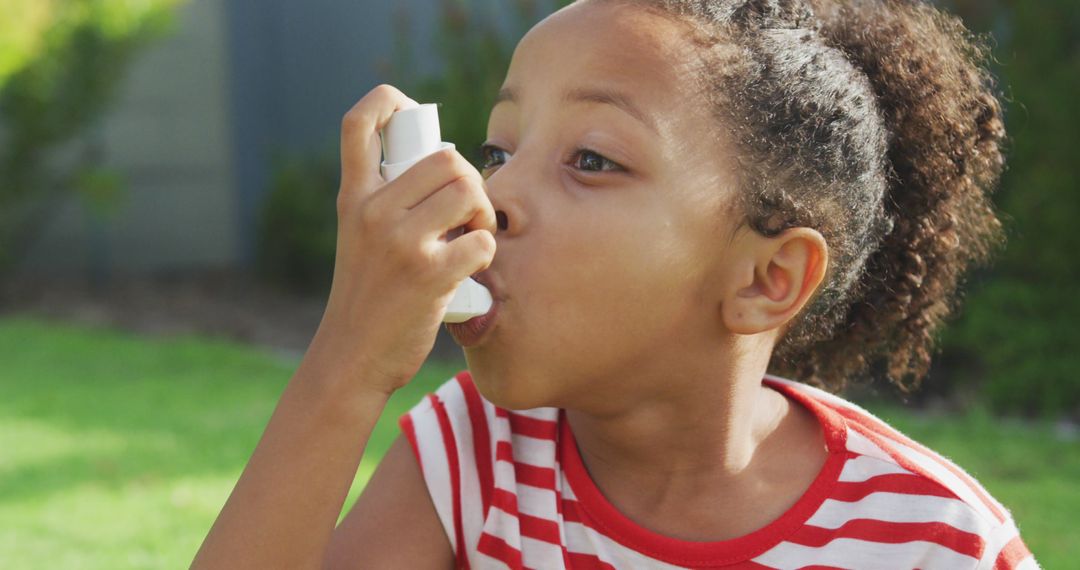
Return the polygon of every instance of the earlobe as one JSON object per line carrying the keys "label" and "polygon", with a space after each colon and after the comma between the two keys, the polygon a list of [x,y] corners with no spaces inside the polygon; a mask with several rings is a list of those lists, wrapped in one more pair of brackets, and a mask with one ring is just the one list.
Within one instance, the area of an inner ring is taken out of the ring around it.
{"label": "earlobe", "polygon": [[812,296],[824,278],[827,262],[827,247],[821,233],[809,228],[793,228],[773,237],[755,235],[745,244],[751,248],[744,260],[747,266],[742,283],[738,284],[722,305],[722,316],[726,328],[735,334],[756,334],[780,328],[797,314]]}

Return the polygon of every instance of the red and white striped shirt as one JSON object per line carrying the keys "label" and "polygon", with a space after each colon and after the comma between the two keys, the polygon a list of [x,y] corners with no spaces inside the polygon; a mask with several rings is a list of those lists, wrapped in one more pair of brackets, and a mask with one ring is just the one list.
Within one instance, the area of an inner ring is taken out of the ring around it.
{"label": "red and white striped shirt", "polygon": [[957,465],[900,433],[865,410],[841,398],[805,384],[767,375],[763,382],[812,411],[822,424],[829,455],[824,466],[802,497],[777,520],[745,536],[717,542],[691,542],[664,536],[632,522],[604,498],[587,473],[565,416],[558,407],[513,411],[496,407],[478,393],[467,370],[462,371],[399,418],[399,425],[411,444],[440,520],[454,549],[458,568],[612,569],[735,568],[970,569],[1038,569],[1037,564],[1021,538],[1009,512]]}

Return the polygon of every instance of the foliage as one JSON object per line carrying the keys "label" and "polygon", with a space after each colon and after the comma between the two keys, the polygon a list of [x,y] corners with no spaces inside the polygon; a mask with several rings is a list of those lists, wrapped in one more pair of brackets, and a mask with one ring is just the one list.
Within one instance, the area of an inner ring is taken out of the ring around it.
{"label": "foliage", "polygon": [[969,3],[961,13],[970,25],[991,28],[996,40],[996,71],[1007,98],[1006,126],[1011,139],[1007,167],[996,201],[1005,218],[1010,241],[994,268],[973,280],[962,317],[945,332],[945,357],[965,364],[950,369],[953,383],[985,396],[999,410],[1080,416],[1080,377],[1075,372],[1078,367],[1080,301],[1076,285],[1080,280],[1080,235],[1072,226],[1080,217],[1080,164],[1075,159],[1080,112],[1074,100],[1080,86],[1080,5],[1073,0],[1048,0],[1043,2]]}
{"label": "foliage", "polygon": [[279,158],[273,176],[271,190],[261,208],[257,252],[257,268],[263,278],[270,282],[277,283],[299,293],[314,294],[328,291],[332,275],[336,242],[336,197],[338,186],[338,163],[335,157],[314,155],[307,157]]}
{"label": "foliage", "polygon": [[[183,0],[5,0],[0,15],[0,272],[17,261],[19,244],[25,245],[61,198],[87,189],[92,210],[101,216],[111,209],[100,202],[108,195],[115,202],[123,194],[114,173],[103,170],[92,143],[79,150],[64,146],[84,135],[115,97],[120,81],[138,49],[167,30],[172,8]],[[71,157],[58,157],[62,150]]]}

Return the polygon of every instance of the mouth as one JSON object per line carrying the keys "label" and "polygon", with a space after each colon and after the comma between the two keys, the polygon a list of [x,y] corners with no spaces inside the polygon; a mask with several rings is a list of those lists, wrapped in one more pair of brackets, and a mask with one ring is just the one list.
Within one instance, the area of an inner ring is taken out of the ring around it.
{"label": "mouth", "polygon": [[460,323],[443,323],[447,330],[459,345],[465,348],[477,346],[483,342],[494,327],[501,303],[500,299],[493,297],[493,303],[488,312]]}
{"label": "mouth", "polygon": [[500,288],[495,281],[489,270],[485,270],[472,275],[471,278],[485,287],[491,295],[494,301],[500,301],[504,300]]}
{"label": "mouth", "polygon": [[490,331],[494,328],[498,313],[503,301],[503,297],[499,288],[490,274],[485,270],[472,276],[473,279],[489,290],[493,300],[492,305],[488,312],[483,315],[478,316],[461,323],[445,323],[446,328],[458,344],[464,348],[474,347],[482,343],[487,337]]}

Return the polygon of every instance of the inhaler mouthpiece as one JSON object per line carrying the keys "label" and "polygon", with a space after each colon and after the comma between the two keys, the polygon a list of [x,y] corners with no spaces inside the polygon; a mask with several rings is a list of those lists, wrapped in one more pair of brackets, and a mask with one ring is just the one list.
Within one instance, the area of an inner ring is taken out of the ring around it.
{"label": "inhaler mouthpiece", "polygon": [[[415,107],[394,112],[381,134],[384,160],[381,165],[381,173],[387,182],[396,178],[417,162],[436,151],[447,148],[454,148],[454,144],[442,141],[436,104],[423,104]],[[444,315],[443,322],[459,323],[487,313],[490,309],[493,301],[489,291],[484,286],[467,277],[457,289]]]}

